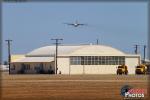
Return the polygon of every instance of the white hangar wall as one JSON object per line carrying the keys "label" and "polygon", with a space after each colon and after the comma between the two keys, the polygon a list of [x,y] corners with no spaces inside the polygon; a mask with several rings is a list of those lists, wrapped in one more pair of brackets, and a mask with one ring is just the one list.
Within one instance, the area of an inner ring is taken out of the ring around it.
{"label": "white hangar wall", "polygon": [[58,57],[57,60],[57,65],[58,69],[57,73],[59,73],[61,70],[61,74],[69,74],[69,69],[70,61],[69,57]]}
{"label": "white hangar wall", "polygon": [[116,67],[119,65],[71,65],[70,62],[70,57],[60,57],[56,60],[58,60],[58,72],[57,72],[58,74],[61,70],[61,74],[116,74],[116,69],[117,71]]}
{"label": "white hangar wall", "polygon": [[73,74],[116,74],[116,65],[71,65],[70,68],[71,69],[70,73]]}
{"label": "white hangar wall", "polygon": [[[116,74],[117,69],[118,68],[116,67],[120,65],[72,65],[70,63],[70,57],[59,57],[58,60],[58,74],[61,70],[61,74]],[[128,67],[128,70],[129,74],[135,74],[135,65],[136,67],[139,63],[140,65],[140,56],[126,56],[125,59],[125,63]]]}
{"label": "white hangar wall", "polygon": [[135,74],[135,67],[141,63],[140,61],[140,57],[136,57],[128,56],[125,58],[125,63],[128,67],[128,73],[131,74]]}

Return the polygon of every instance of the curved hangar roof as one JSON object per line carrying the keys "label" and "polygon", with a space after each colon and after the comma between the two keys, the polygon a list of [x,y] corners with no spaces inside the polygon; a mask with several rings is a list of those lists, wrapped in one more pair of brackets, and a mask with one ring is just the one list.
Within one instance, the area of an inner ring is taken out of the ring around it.
{"label": "curved hangar roof", "polygon": [[[95,56],[93,55],[98,56],[98,55],[105,56],[123,56],[127,55],[123,52],[117,49],[113,48],[109,46],[101,45],[86,45],[70,46],[60,45],[58,48],[58,55],[61,56],[93,56],[91,55]],[[57,47],[54,46],[44,46],[46,47],[42,47],[34,50],[28,53],[26,56],[35,57],[43,57],[54,56],[55,52],[55,48]]]}

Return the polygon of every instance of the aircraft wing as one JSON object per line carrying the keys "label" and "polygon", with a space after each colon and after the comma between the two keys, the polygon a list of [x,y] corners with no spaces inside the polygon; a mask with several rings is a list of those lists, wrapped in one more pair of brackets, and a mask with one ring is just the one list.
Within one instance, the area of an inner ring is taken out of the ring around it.
{"label": "aircraft wing", "polygon": [[73,25],[75,24],[69,23],[63,23],[69,25]]}
{"label": "aircraft wing", "polygon": [[77,24],[80,25],[88,25],[86,24]]}

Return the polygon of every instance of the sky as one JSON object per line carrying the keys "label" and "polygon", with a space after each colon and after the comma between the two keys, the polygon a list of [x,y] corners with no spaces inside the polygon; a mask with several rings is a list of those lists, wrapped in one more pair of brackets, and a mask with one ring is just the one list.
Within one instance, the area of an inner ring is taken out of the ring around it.
{"label": "sky", "polygon": [[[2,8],[2,18],[3,52],[3,60],[7,60],[7,43],[4,41],[7,39],[12,39],[13,41],[11,44],[11,54],[25,54],[35,49],[43,46],[52,45],[56,41],[52,41],[51,38],[63,38],[62,44],[91,44],[89,43],[95,44],[97,39],[99,39],[99,44],[111,46],[127,53],[134,53],[134,45],[137,44],[141,45],[139,51],[139,52],[143,54],[143,45],[147,45],[148,20],[147,7],[147,3],[135,2],[125,2],[127,3],[121,2],[44,2],[37,3],[31,2],[33,3],[3,3]],[[62,23],[72,23],[76,21],[77,19],[78,22],[87,24],[87,26],[81,26],[77,27],[69,26]]]}

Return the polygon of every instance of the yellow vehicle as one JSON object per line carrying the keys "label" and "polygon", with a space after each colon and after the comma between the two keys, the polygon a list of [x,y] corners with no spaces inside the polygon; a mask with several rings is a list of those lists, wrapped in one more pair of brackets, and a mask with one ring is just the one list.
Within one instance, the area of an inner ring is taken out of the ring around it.
{"label": "yellow vehicle", "polygon": [[150,74],[150,64],[146,64],[147,68],[147,74]]}
{"label": "yellow vehicle", "polygon": [[120,65],[119,67],[118,65],[117,71],[117,75],[118,75],[122,74],[120,75],[124,74],[127,75],[128,74],[128,70],[126,65]]}
{"label": "yellow vehicle", "polygon": [[138,66],[136,66],[136,68],[135,73],[138,74],[146,74],[147,72],[147,66],[143,64],[142,64]]}

